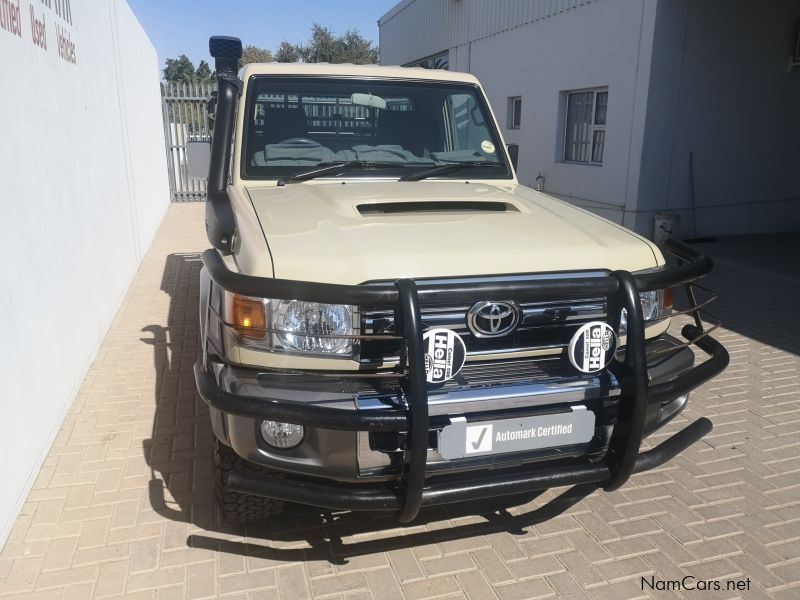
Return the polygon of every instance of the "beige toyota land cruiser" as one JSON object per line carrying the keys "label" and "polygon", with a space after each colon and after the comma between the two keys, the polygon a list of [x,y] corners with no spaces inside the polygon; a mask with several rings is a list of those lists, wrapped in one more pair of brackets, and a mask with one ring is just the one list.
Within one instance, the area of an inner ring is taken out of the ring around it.
{"label": "beige toyota land cruiser", "polygon": [[[702,318],[705,290],[693,283],[711,270],[711,261],[675,239],[662,248],[613,223],[519,184],[515,174],[517,148],[505,145],[480,83],[469,74],[412,68],[315,64],[255,64],[238,71],[241,43],[237,38],[214,37],[209,40],[218,80],[206,213],[210,249],[204,253],[200,287],[201,354],[194,368],[199,393],[209,406],[216,443],[217,496],[225,519],[261,519],[277,512],[285,501],[336,509],[395,511],[400,522],[410,522],[424,506],[529,493],[551,487],[583,483],[616,490],[634,473],[660,465],[711,431],[711,423],[703,417],[645,452],[641,441],[683,411],[690,391],[723,370],[729,358]],[[684,313],[695,316],[680,340],[669,335],[673,289],[685,291]],[[692,343],[709,357],[696,366]]]}

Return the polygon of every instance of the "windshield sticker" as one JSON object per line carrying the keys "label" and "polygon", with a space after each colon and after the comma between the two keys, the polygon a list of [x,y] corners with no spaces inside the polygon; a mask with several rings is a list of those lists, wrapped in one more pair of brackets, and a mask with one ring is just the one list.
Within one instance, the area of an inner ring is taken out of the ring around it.
{"label": "windshield sticker", "polygon": [[440,384],[455,377],[462,368],[466,357],[466,348],[463,340],[458,334],[451,330],[443,328],[437,328],[426,331],[423,335],[423,348],[425,352],[425,361],[426,381],[431,384]]}
{"label": "windshield sticker", "polygon": [[487,140],[485,140],[481,142],[481,148],[485,153],[490,154],[494,154],[495,152],[495,147],[493,143]]}
{"label": "windshield sticker", "polygon": [[611,326],[604,322],[596,321],[585,324],[576,331],[570,342],[568,350],[568,357],[571,363],[575,368],[584,373],[595,373],[605,368],[613,358],[617,343],[617,337]]}

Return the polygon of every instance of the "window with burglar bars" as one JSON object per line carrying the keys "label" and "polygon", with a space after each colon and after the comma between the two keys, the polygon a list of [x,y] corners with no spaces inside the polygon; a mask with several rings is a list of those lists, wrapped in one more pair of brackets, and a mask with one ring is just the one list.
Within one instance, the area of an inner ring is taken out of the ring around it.
{"label": "window with burglar bars", "polygon": [[566,93],[566,121],[563,160],[567,162],[573,162],[593,164],[602,164],[606,131],[606,122],[608,95],[608,88],[597,88],[588,90],[571,91]]}

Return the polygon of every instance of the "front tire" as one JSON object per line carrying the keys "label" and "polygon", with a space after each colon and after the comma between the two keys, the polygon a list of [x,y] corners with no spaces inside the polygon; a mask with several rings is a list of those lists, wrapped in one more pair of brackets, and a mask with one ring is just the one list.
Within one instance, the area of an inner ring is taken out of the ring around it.
{"label": "front tire", "polygon": [[239,456],[229,447],[215,438],[214,451],[215,491],[217,504],[223,520],[229,523],[248,523],[266,520],[280,513],[283,509],[285,503],[280,500],[236,492],[225,489],[224,484],[229,473],[233,471],[242,472],[268,479],[272,479],[282,477],[282,473],[273,469],[269,469],[245,460]]}

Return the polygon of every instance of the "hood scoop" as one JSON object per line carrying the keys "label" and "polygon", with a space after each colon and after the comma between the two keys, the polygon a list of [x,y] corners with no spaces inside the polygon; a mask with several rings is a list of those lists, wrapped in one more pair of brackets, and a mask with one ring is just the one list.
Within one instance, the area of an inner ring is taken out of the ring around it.
{"label": "hood scoop", "polygon": [[362,216],[373,216],[389,214],[449,213],[511,212],[520,212],[518,208],[512,204],[504,202],[488,201],[463,201],[453,200],[451,201],[407,201],[361,204],[356,207]]}

